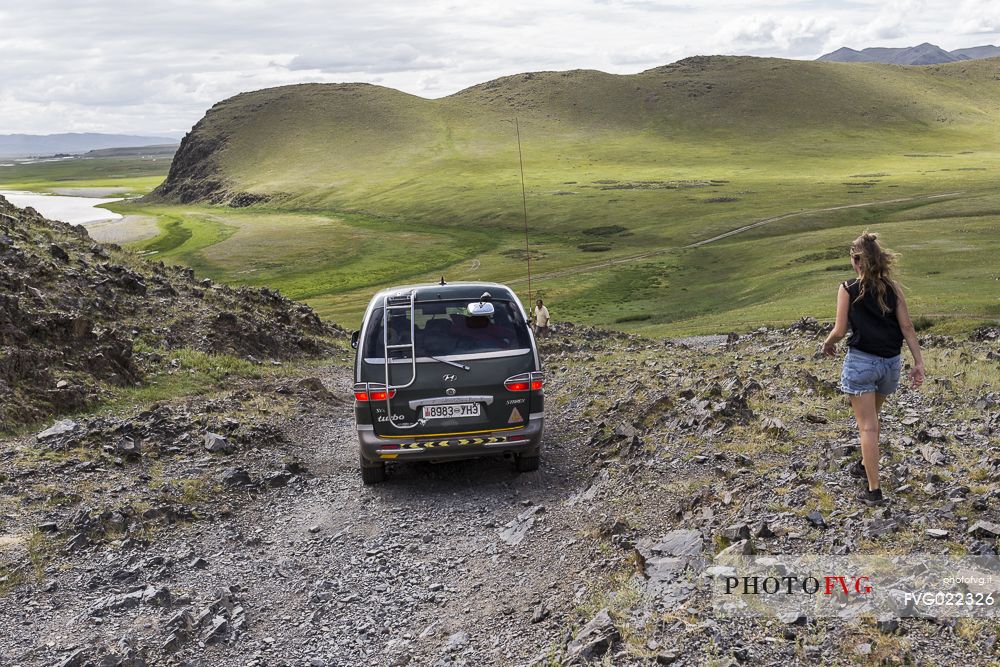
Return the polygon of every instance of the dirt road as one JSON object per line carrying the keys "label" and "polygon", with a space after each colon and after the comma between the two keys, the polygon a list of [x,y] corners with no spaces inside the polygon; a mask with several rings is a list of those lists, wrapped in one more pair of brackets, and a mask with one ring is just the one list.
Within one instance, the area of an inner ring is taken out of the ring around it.
{"label": "dirt road", "polygon": [[[658,341],[571,327],[547,343],[547,428],[542,470],[519,475],[503,460],[397,466],[382,486],[361,486],[349,405],[294,377],[194,403],[130,422],[146,453],[131,462],[24,457],[42,448],[5,442],[0,454],[8,497],[0,527],[34,529],[27,572],[13,584],[0,566],[0,628],[0,664],[26,666],[218,665],[508,667],[575,664],[573,646],[590,636],[596,663],[628,667],[718,664],[816,664],[846,647],[879,663],[895,656],[901,664],[993,664],[999,654],[993,633],[941,633],[947,619],[746,618],[716,613],[700,569],[721,550],[775,554],[943,553],[996,554],[996,455],[997,401],[972,375],[955,374],[918,392],[904,386],[885,406],[883,480],[892,497],[891,509],[858,503],[849,467],[858,455],[856,430],[834,389],[835,367],[814,354],[824,327],[806,319],[786,330],[757,331],[721,346],[718,340]],[[248,420],[241,406],[265,402],[279,411],[282,438],[255,441],[269,432],[259,427],[233,452],[207,454],[200,442],[182,448],[187,414],[199,429],[232,419]],[[926,350],[931,369],[962,353],[980,367],[996,354],[997,330],[990,329],[977,342]],[[350,380],[343,368],[323,372],[322,383],[339,394]],[[186,509],[158,510],[173,486]],[[288,458],[298,461],[283,477],[272,474]],[[953,543],[943,545],[929,528],[950,533]],[[159,439],[183,451],[171,454],[153,441]],[[123,500],[136,510],[125,522]],[[196,478],[223,482],[190,486]]]}
{"label": "dirt road", "polygon": [[[546,436],[547,451],[540,472],[518,474],[505,459],[397,466],[384,484],[367,488],[360,483],[352,412],[347,404],[296,416],[285,425],[293,452],[309,471],[290,485],[261,493],[248,490],[244,503],[220,499],[204,519],[172,528],[145,544],[79,551],[45,576],[45,589],[25,590],[0,604],[0,626],[23,629],[0,640],[0,664],[49,665],[72,656],[74,650],[119,652],[122,641],[140,647],[149,658],[174,665],[193,658],[206,665],[336,665],[523,664],[561,642],[561,629],[574,605],[576,573],[587,568],[590,550],[579,534],[586,509],[568,502],[587,480],[586,466],[579,453],[584,439],[554,415]],[[240,612],[217,612],[227,626],[214,643],[199,635],[177,639],[175,614],[209,609],[222,593]],[[156,609],[147,601],[133,608],[100,610],[115,598],[144,587],[160,591],[170,611]],[[345,387],[350,381],[346,370],[337,368],[322,377],[327,387]],[[510,522],[525,530],[521,539],[500,536]]]}
{"label": "dirt road", "polygon": [[[662,247],[655,250],[595,263],[579,265],[571,268],[532,275],[532,280],[537,281],[587,273],[597,270],[623,264],[627,264],[683,249],[701,247],[771,223],[803,215],[863,207],[941,198],[963,194],[959,192],[949,192],[851,204],[812,209],[806,209],[771,217],[733,229],[724,233],[683,246]],[[515,278],[506,281],[506,284],[518,284],[527,282],[527,278]]]}

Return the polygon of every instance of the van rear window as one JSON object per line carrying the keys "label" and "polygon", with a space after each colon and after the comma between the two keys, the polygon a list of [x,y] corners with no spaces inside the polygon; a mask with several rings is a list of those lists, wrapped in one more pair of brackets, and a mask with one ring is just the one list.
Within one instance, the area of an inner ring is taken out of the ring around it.
{"label": "van rear window", "polygon": [[[493,300],[494,314],[470,316],[467,309],[468,300],[417,302],[414,309],[413,336],[417,357],[507,351],[530,348],[530,339],[527,327],[518,308],[511,301]],[[384,310],[376,306],[369,323],[364,348],[364,358],[384,358],[383,331]],[[410,317],[407,309],[389,310],[388,341],[390,346],[410,343]],[[390,349],[390,358],[398,359],[409,358],[409,348]]]}

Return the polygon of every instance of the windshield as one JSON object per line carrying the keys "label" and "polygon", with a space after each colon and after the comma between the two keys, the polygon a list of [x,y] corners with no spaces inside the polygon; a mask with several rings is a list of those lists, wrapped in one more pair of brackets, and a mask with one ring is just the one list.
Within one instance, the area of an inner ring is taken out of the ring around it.
{"label": "windshield", "polygon": [[[450,301],[417,302],[414,311],[414,343],[417,357],[426,357],[517,350],[531,347],[528,331],[518,308],[510,301],[493,301],[494,313],[488,316],[468,314],[468,301]],[[369,324],[364,349],[364,358],[384,358],[383,337],[383,309],[376,307]],[[390,309],[388,335],[389,345],[409,344],[410,325],[409,312],[405,309]],[[409,348],[390,349],[390,358],[409,358]]]}

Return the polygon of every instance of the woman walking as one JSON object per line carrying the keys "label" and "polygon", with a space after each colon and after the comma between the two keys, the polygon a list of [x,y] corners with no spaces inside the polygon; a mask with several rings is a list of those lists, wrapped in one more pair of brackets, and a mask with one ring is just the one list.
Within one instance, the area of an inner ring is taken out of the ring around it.
{"label": "woman walking", "polygon": [[876,234],[865,232],[852,243],[850,253],[857,279],[843,282],[838,289],[835,326],[823,344],[823,353],[829,357],[835,354],[837,345],[851,328],[847,354],[843,365],[840,387],[850,398],[860,435],[862,459],[851,472],[867,479],[867,485],[857,497],[867,504],[879,504],[885,501],[880,485],[879,470],[879,412],[887,396],[897,389],[900,376],[902,343],[905,339],[913,359],[913,367],[909,374],[913,387],[918,388],[924,380],[924,365],[920,348],[901,288],[893,279],[892,270],[896,255],[882,248]]}

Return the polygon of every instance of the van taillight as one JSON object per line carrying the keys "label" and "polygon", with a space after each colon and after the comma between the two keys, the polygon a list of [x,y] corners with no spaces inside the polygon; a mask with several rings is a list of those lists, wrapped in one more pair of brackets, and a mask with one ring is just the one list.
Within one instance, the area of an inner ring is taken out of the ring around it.
{"label": "van taillight", "polygon": [[[354,386],[354,395],[356,400],[361,402],[374,401],[383,401],[387,399],[387,393],[383,386],[367,383],[359,383]],[[393,389],[388,391],[388,398],[394,398],[397,390]]]}
{"label": "van taillight", "polygon": [[505,381],[504,385],[507,390],[516,392],[532,390],[541,390],[544,385],[544,376],[542,372],[537,372],[525,373],[510,377]]}

